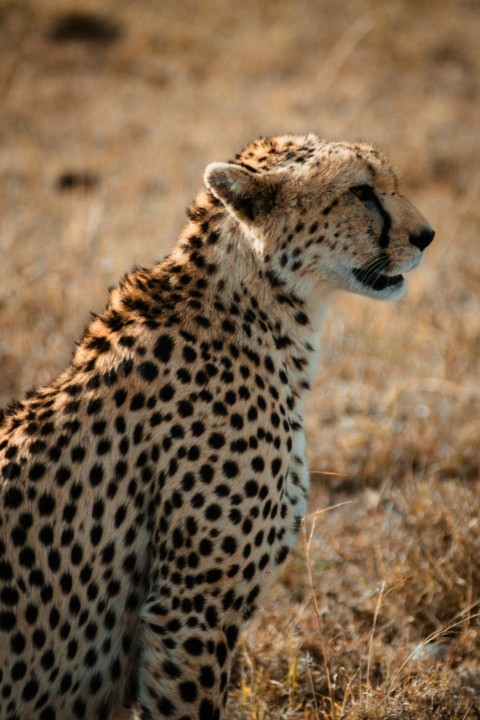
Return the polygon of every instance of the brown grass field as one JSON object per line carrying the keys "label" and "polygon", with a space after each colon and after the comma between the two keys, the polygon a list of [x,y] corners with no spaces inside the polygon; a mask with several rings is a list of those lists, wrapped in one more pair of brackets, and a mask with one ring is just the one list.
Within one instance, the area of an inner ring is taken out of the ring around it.
{"label": "brown grass field", "polygon": [[307,415],[312,476],[311,504],[303,535],[267,602],[243,633],[233,675],[229,717],[236,720],[359,720],[480,718],[480,5],[478,0],[131,0],[0,0],[0,403],[46,382],[65,365],[91,311],[99,311],[106,300],[106,289],[135,263],[149,264],[170,250],[185,219],[184,209],[198,189],[206,162],[228,158],[257,135],[313,131],[331,139],[370,139],[384,148],[400,167],[405,191],[438,231],[423,266],[411,275],[405,299],[386,305],[353,296],[338,296],[325,327],[323,360]]}

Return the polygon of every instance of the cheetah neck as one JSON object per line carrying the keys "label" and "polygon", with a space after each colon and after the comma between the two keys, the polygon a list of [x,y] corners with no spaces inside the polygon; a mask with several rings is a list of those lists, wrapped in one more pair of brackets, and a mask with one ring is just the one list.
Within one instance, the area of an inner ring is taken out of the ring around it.
{"label": "cheetah neck", "polygon": [[223,307],[235,321],[244,344],[248,345],[256,352],[262,349],[279,356],[287,373],[296,411],[300,414],[308,397],[318,365],[320,350],[320,332],[330,301],[330,291],[309,284],[305,279],[299,280],[293,276],[284,275],[280,278],[272,269],[275,265],[274,259],[265,255],[263,244],[253,232],[226,212],[216,210],[200,222],[195,218],[187,225],[171,258],[189,270],[189,274],[202,275],[205,279],[205,301],[210,304],[212,314]]}

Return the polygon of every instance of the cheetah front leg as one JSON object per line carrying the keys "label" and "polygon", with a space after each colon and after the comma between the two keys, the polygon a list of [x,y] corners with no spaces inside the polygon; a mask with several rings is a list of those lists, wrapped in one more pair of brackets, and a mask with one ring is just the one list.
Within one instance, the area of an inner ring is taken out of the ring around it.
{"label": "cheetah front leg", "polygon": [[168,604],[177,605],[177,610],[168,609],[158,598],[147,603],[142,613],[143,627],[142,649],[138,677],[139,682],[138,703],[140,720],[155,720],[168,717],[174,720],[220,720],[227,696],[227,687],[232,655],[237,640],[240,615],[234,611],[226,612],[202,594],[193,594],[190,599],[173,601],[169,599]]}

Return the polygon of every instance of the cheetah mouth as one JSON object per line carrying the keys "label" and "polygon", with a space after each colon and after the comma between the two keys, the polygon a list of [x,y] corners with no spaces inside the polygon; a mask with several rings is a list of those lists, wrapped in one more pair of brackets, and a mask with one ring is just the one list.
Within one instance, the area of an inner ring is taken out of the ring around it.
{"label": "cheetah mouth", "polygon": [[404,277],[401,274],[390,276],[380,273],[371,266],[367,265],[365,268],[353,268],[352,272],[356,280],[366,287],[378,292],[391,288],[397,288],[401,286],[404,281]]}

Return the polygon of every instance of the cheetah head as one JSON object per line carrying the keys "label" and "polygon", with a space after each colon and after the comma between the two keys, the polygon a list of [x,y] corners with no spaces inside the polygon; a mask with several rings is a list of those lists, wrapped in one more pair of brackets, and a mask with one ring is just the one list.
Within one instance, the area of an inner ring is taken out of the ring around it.
{"label": "cheetah head", "polygon": [[280,284],[294,284],[296,293],[319,286],[344,290],[376,298],[391,299],[399,297],[405,289],[404,274],[420,264],[426,247],[433,241],[434,232],[424,217],[399,191],[398,179],[390,163],[378,149],[367,143],[325,142],[313,135],[304,137],[288,136],[259,140],[247,148],[230,163],[211,163],[205,171],[205,185],[223,204],[230,215],[248,231],[246,235],[254,238],[261,259]]}

